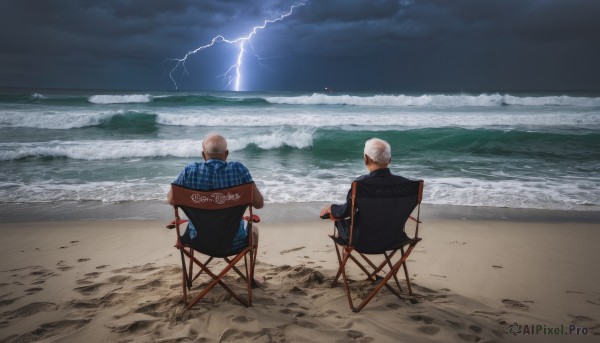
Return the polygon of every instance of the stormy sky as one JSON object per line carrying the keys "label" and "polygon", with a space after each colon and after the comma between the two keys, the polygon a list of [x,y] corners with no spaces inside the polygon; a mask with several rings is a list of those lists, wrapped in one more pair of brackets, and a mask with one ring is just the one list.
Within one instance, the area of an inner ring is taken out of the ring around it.
{"label": "stormy sky", "polygon": [[[309,0],[289,17],[258,32],[251,42],[255,53],[263,58],[259,62],[249,48],[243,61],[241,90],[322,90],[325,86],[339,90],[388,91],[600,90],[600,0]],[[175,90],[168,73],[174,65],[170,59],[184,56],[187,52],[205,44],[219,34],[231,39],[246,35],[250,28],[284,13],[296,2],[285,0],[102,0],[2,0],[0,4],[0,87]],[[188,58],[186,75],[180,68],[173,74],[181,90],[227,90],[227,82],[218,77],[235,63],[238,47],[230,44],[220,44]]]}

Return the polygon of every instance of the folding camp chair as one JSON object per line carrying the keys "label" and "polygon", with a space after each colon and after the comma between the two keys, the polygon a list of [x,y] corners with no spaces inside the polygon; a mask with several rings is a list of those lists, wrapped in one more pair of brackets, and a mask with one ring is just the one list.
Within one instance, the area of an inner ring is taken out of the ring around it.
{"label": "folding camp chair", "polygon": [[[248,233],[247,244],[238,249],[232,250],[232,243],[239,228],[242,217],[248,207],[252,219],[253,182],[239,186],[211,191],[198,191],[171,184],[175,217],[174,226],[177,232],[177,241],[175,247],[180,251],[182,267],[183,301],[187,311],[202,298],[217,284],[221,285],[231,296],[247,307],[252,305],[252,287],[257,245],[252,240],[252,223],[248,222]],[[223,277],[232,269],[245,281],[247,288],[247,301],[225,284]],[[189,304],[187,294],[193,283],[203,272],[213,279]],[[180,225],[186,221],[180,219],[179,210],[181,208],[196,229],[198,235],[191,241],[187,235],[181,236]],[[219,273],[215,274],[207,267],[214,257],[224,259],[228,265]],[[206,261],[202,262],[193,255],[195,251],[209,257]],[[245,273],[241,272],[235,265],[244,259]],[[194,265],[201,269],[194,275]]]}
{"label": "folding camp chair", "polygon": [[[407,258],[421,239],[418,235],[420,209],[423,187],[423,181],[413,181],[404,179],[398,183],[388,184],[375,184],[362,181],[356,181],[352,183],[351,196],[352,201],[350,223],[349,237],[347,241],[336,235],[336,230],[334,226],[334,234],[330,236],[334,241],[339,264],[339,269],[331,287],[336,285],[341,274],[350,307],[355,312],[359,312],[384,286],[401,299],[402,290],[397,275],[399,269],[403,266],[408,289],[408,295],[412,295],[411,284],[406,264]],[[346,265],[349,260],[353,260],[367,276],[374,286],[358,307],[354,307],[346,273]],[[414,238],[408,237],[405,232],[405,225],[409,218],[415,221],[416,225]],[[374,264],[366,255],[382,255],[385,259],[378,265]],[[372,270],[368,270],[352,252],[360,256]],[[387,284],[393,277],[398,290]],[[378,275],[386,266],[390,270],[383,276]],[[393,263],[392,258],[400,251],[397,262]],[[416,218],[411,215],[416,207]]]}

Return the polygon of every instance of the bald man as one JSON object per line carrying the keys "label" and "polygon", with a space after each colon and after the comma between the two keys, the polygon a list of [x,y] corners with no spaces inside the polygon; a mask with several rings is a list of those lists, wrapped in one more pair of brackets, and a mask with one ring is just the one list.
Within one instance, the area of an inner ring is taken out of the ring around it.
{"label": "bald man", "polygon": [[[196,190],[207,191],[232,187],[248,183],[253,181],[248,169],[242,163],[234,161],[228,162],[227,159],[229,153],[227,147],[227,141],[222,135],[212,133],[206,136],[202,142],[202,152],[203,162],[193,162],[185,166],[173,183],[180,186]],[[247,241],[246,239],[248,234],[247,221],[241,220],[239,228],[232,245],[232,251],[244,246]],[[258,209],[262,208],[264,204],[263,196],[255,185],[254,187],[252,206]],[[188,228],[181,238],[184,242],[195,238],[197,234],[195,227],[189,221]],[[253,235],[253,243],[258,244],[258,230],[254,225],[252,229]],[[170,190],[167,196],[167,200],[172,204],[172,193]]]}

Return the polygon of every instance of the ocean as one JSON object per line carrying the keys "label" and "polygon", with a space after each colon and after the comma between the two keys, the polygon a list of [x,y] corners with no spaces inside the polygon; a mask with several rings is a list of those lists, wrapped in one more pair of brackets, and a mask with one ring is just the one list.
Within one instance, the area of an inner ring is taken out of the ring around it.
{"label": "ocean", "polygon": [[241,161],[247,166],[268,203],[343,202],[352,179],[366,172],[362,159],[364,141],[375,136],[387,140],[392,146],[392,172],[411,178],[425,180],[424,203],[429,204],[588,211],[600,211],[600,93],[586,92],[387,93],[375,92],[314,93],[310,92],[158,92],[0,89],[0,204],[43,204],[69,202],[119,203],[137,201],[164,201],[171,182],[187,162],[201,160],[201,139],[210,132],[222,133],[228,140],[231,160]]}

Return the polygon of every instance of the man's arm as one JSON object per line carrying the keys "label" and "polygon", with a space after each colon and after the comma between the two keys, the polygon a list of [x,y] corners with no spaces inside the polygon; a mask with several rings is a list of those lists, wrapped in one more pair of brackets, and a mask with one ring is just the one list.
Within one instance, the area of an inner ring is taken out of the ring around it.
{"label": "man's arm", "polygon": [[263,196],[256,186],[256,184],[253,184],[253,193],[252,206],[257,209],[264,207],[264,200]]}
{"label": "man's arm", "polygon": [[351,190],[349,190],[346,203],[342,205],[334,204],[328,205],[322,210],[320,215],[323,216],[329,214],[332,219],[342,219],[346,218],[350,216],[351,193]]}
{"label": "man's arm", "polygon": [[173,198],[172,189],[169,189],[169,191],[167,195],[167,202],[172,205],[174,204],[173,202]]}

